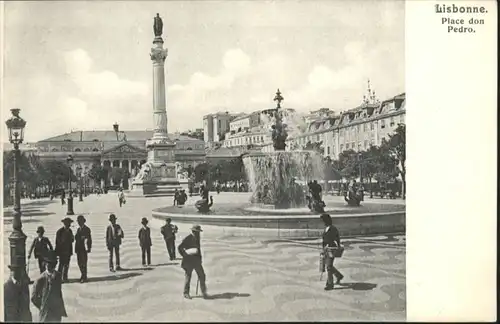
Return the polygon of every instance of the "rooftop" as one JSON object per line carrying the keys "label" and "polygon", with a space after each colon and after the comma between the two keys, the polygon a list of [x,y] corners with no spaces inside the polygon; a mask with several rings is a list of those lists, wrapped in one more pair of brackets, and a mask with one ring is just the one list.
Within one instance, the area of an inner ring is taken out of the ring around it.
{"label": "rooftop", "polygon": [[[117,141],[116,133],[112,130],[108,131],[102,131],[98,130],[96,131],[74,131],[39,141],[40,142],[58,142],[63,141],[80,142],[85,141],[89,142],[94,141],[98,142],[113,141]],[[123,135],[124,133],[127,141],[145,141],[153,136],[153,131],[131,130],[133,131],[123,131]],[[183,135],[175,134],[168,134],[169,138],[174,140],[185,141],[201,141],[195,138]],[[124,136],[121,134],[120,138]]]}

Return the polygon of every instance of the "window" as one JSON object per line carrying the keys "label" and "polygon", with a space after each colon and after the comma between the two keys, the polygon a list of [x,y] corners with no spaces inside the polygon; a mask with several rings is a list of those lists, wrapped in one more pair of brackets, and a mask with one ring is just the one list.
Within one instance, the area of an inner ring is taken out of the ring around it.
{"label": "window", "polygon": [[81,149],[80,148],[76,148],[75,151],[76,152],[81,152]]}
{"label": "window", "polygon": [[394,117],[391,117],[390,120],[390,125],[391,127],[394,126],[395,122],[394,121]]}
{"label": "window", "polygon": [[357,127],[358,133],[362,132],[361,131],[361,125],[360,123]]}
{"label": "window", "polygon": [[362,144],[360,141],[358,144],[358,151],[361,151],[362,149]]}
{"label": "window", "polygon": [[370,129],[373,130],[374,130],[374,122],[371,122],[370,125]]}
{"label": "window", "polygon": [[404,115],[400,115],[400,123],[405,123],[405,115],[403,114]]}
{"label": "window", "polygon": [[364,148],[367,149],[368,147],[368,140],[365,140],[364,143]]}
{"label": "window", "polygon": [[383,118],[381,121],[380,119],[380,124],[382,129],[386,128],[385,127],[385,121]]}
{"label": "window", "polygon": [[190,147],[188,147],[187,150],[190,151],[193,149]]}
{"label": "window", "polygon": [[315,137],[317,137],[317,141],[320,141],[320,135],[319,134]]}
{"label": "window", "polygon": [[96,148],[92,149],[93,152],[97,152],[100,151]]}
{"label": "window", "polygon": [[327,155],[330,155],[330,146],[327,146]]}
{"label": "window", "polygon": [[342,143],[340,146],[340,152],[344,151],[343,150],[344,145]]}
{"label": "window", "polygon": [[53,149],[50,151],[55,152],[57,151],[57,148],[51,148]]}
{"label": "window", "polygon": [[363,131],[367,131],[368,130],[368,126],[365,122],[365,124],[363,124]]}

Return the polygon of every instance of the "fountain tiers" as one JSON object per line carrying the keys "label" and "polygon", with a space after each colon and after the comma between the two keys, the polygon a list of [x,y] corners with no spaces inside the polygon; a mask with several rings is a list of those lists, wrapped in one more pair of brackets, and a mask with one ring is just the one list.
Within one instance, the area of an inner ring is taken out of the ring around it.
{"label": "fountain tiers", "polygon": [[310,180],[318,179],[322,179],[324,175],[323,157],[319,153],[312,151],[278,151],[266,153],[260,152],[256,153],[246,154],[242,157],[245,169],[252,193],[251,203],[263,203],[268,205],[272,205],[277,209],[284,209],[302,207],[306,205],[305,195],[303,187],[295,181],[298,180],[306,182]]}

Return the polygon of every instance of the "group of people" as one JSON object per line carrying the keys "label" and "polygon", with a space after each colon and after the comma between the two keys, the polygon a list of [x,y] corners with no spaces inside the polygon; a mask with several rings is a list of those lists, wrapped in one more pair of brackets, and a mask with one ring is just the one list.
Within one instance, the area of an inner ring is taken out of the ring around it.
{"label": "group of people", "polygon": [[180,189],[182,190],[175,189],[174,196],[174,206],[181,206],[185,204],[187,200],[188,196],[185,191],[185,189]]}

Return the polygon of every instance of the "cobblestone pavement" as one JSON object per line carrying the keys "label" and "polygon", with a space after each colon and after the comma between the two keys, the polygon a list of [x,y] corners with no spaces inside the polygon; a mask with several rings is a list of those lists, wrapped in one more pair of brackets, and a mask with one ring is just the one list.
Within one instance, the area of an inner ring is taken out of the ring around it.
{"label": "cobblestone pavement", "polygon": [[[388,321],[405,319],[405,236],[378,236],[353,238],[343,241],[346,247],[344,257],[335,261],[337,267],[345,276],[343,284],[328,292],[323,291],[326,273],[321,280],[318,269],[319,241],[255,240],[250,237],[225,237],[205,231],[202,235],[202,249],[209,293],[213,299],[206,300],[195,297],[196,277],[194,273],[191,286],[192,300],[185,300],[182,295],[184,275],[179,261],[169,261],[164,243],[158,229],[153,227],[152,267],[142,268],[137,236],[142,217],[151,217],[151,209],[173,203],[171,198],[129,198],[125,207],[119,208],[115,193],[98,197],[89,195],[84,202],[75,201],[75,213],[85,215],[93,236],[94,246],[89,257],[89,282],[83,285],[78,282],[80,275],[76,262],[76,256],[72,257],[69,274],[70,282],[62,286],[68,313],[67,321],[75,322],[90,321],[274,321],[320,321],[365,320]],[[48,236],[54,244],[56,230],[62,225],[60,221],[65,216],[66,206],[61,206],[59,200],[23,201],[23,229],[28,236],[27,247],[31,244],[37,226],[44,225]],[[108,255],[105,246],[105,230],[110,212],[115,212],[126,236],[121,248],[122,272],[111,273],[108,269]],[[7,216],[4,220],[4,273],[8,273],[9,252],[7,237],[10,231],[11,220]],[[178,243],[189,231],[190,224],[180,224]],[[30,260],[30,276],[33,280],[38,274],[36,260]],[[234,200],[237,194],[220,194],[219,199]],[[31,313],[38,314],[34,307]]]}

